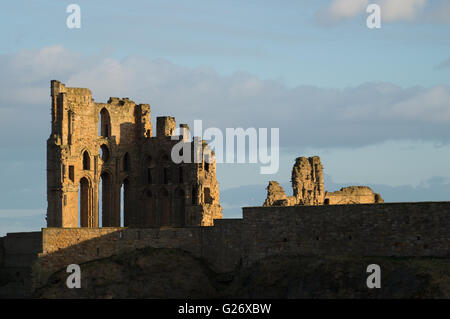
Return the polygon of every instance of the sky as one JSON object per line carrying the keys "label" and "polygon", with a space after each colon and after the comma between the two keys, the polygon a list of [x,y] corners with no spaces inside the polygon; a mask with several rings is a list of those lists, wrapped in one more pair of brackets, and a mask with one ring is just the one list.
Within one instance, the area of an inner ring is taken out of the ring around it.
{"label": "sky", "polygon": [[[50,132],[50,80],[56,79],[70,86],[90,88],[97,102],[106,101],[111,96],[128,97],[138,103],[150,103],[153,121],[160,115],[174,115],[179,122],[191,124],[201,118],[204,127],[233,128],[280,128],[280,170],[274,175],[259,174],[260,164],[218,164],[217,171],[225,217],[240,217],[242,206],[262,205],[268,180],[278,180],[290,195],[290,173],[296,157],[319,155],[324,165],[326,190],[332,191],[351,185],[369,185],[387,201],[421,201],[450,200],[450,0],[414,0],[224,1],[33,1],[18,1],[5,2],[0,13],[0,206],[0,236],[10,232],[38,230],[45,226],[46,194],[46,141]],[[368,29],[366,7],[373,3],[381,6],[381,29]],[[66,24],[68,4],[77,3],[81,9],[81,28],[69,29]]]}

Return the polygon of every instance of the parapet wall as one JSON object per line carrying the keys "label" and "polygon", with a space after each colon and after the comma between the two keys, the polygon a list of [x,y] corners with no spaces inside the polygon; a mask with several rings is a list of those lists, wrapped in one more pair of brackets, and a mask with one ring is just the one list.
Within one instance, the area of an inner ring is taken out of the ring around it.
{"label": "parapet wall", "polygon": [[46,268],[53,269],[72,263],[79,263],[146,246],[176,248],[180,248],[206,260],[218,271],[230,271],[239,264],[247,265],[261,258],[276,254],[305,255],[406,256],[450,256],[450,202],[426,202],[418,203],[361,204],[353,205],[266,207],[248,207],[243,209],[243,219],[229,219],[215,220],[215,227],[155,228],[141,229],[119,228],[47,228],[42,230],[43,252],[40,256],[46,264]]}
{"label": "parapet wall", "polygon": [[42,250],[42,239],[41,232],[21,232],[19,233],[8,233],[0,242],[1,246],[0,251],[1,255],[3,250],[3,267],[7,268],[22,267],[29,267],[32,260],[33,261]]}
{"label": "parapet wall", "polygon": [[145,229],[109,227],[107,228],[45,228],[42,230],[43,246],[43,252],[39,255],[41,266],[47,270],[53,271],[73,263],[78,264],[92,260],[111,256],[111,255],[149,246],[157,248],[163,247],[168,248],[179,248],[190,252],[200,257],[201,241],[200,227],[172,228],[149,228]]}
{"label": "parapet wall", "polygon": [[[17,234],[10,234],[3,241],[3,248],[6,253],[4,264],[10,264],[8,258],[34,252],[41,243],[37,235],[42,239],[42,249],[33,271],[34,281],[37,285],[44,283],[48,275],[55,271],[73,263],[77,264],[148,246],[158,248],[177,248],[190,252],[193,256],[204,259],[216,272],[230,272],[240,265],[248,266],[260,259],[272,255],[321,256],[333,255],[350,256],[423,256],[450,257],[450,202],[424,202],[418,203],[358,204],[348,205],[249,207],[243,209],[243,219],[215,219],[215,225],[209,227],[157,228],[138,229],[132,228],[44,228],[41,233]],[[15,258],[14,263],[21,262]],[[33,247],[27,247],[33,243]]]}
{"label": "parapet wall", "polygon": [[243,240],[247,250],[243,259],[249,264],[262,257],[275,254],[316,255],[381,256],[450,256],[450,202],[425,202],[419,203],[358,204],[354,205],[271,207],[251,207],[243,209]]}
{"label": "parapet wall", "polygon": [[30,297],[32,277],[32,263],[36,260],[38,255],[42,250],[42,236],[41,232],[24,232],[20,233],[10,233],[6,236],[0,238],[0,298],[19,298]]}

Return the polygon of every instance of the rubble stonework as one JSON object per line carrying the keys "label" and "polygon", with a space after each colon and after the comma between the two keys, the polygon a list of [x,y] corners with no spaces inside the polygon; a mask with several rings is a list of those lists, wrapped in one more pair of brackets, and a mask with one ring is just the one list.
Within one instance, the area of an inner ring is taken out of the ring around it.
{"label": "rubble stonework", "polygon": [[284,190],[283,187],[280,186],[278,182],[274,181],[270,181],[269,184],[266,189],[267,189],[267,197],[263,205],[264,206],[288,206],[287,204],[288,200]]}
{"label": "rubble stonework", "polygon": [[262,206],[274,206],[317,205],[356,204],[371,204],[384,202],[380,194],[374,193],[368,186],[355,186],[345,187],[335,192],[326,192],[324,189],[323,166],[318,156],[308,157],[298,157],[295,162],[292,171],[291,179],[293,192],[293,196],[287,196],[283,188],[275,181],[270,181],[267,190],[267,198]]}
{"label": "rubble stonework", "polygon": [[[53,80],[51,84],[51,113],[52,121],[51,134],[47,142],[47,197],[48,201],[47,220],[48,227],[100,227],[120,227],[123,218],[123,226],[140,228],[145,227],[176,226],[212,226],[214,219],[222,218],[222,209],[219,203],[219,189],[216,177],[216,162],[207,163],[203,157],[200,163],[195,162],[175,164],[171,158],[172,147],[182,140],[194,151],[194,142],[186,140],[188,127],[185,123],[180,125],[184,133],[176,139],[171,138],[175,132],[176,123],[173,117],[166,116],[157,118],[156,136],[154,136],[150,116],[150,106],[146,104],[137,104],[127,98],[111,97],[107,103],[95,103],[89,89],[66,87],[63,83]],[[205,146],[204,141],[199,140],[199,145]]]}
{"label": "rubble stonework", "polygon": [[381,197],[381,195],[373,192],[372,188],[365,186],[352,186],[348,187],[344,187],[337,191],[329,193],[330,192],[326,192],[325,197],[325,203],[330,205],[343,204],[362,204],[383,203],[384,201]]}
{"label": "rubble stonework", "polygon": [[292,175],[291,179],[293,191],[293,195],[296,200],[296,204],[303,205],[318,205],[323,203],[324,195],[323,168],[319,156],[309,157],[310,158],[302,157],[297,158],[292,170]]}

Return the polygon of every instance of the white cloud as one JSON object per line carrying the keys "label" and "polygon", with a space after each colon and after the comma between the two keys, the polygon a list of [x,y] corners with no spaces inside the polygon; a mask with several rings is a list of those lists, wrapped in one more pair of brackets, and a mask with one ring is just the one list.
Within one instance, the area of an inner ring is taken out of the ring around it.
{"label": "white cloud", "polygon": [[442,86],[437,86],[425,91],[423,91],[408,99],[395,103],[392,107],[392,114],[402,118],[416,120],[421,119],[428,122],[435,123],[450,123],[450,92],[448,87]]}
{"label": "white cloud", "polygon": [[410,21],[434,23],[450,23],[450,2],[447,0],[437,0],[433,1],[425,0],[374,0],[370,1],[366,0],[333,0],[325,7],[318,10],[316,14],[316,19],[320,24],[327,25],[334,25],[345,20],[351,19],[361,14],[364,14],[366,8],[369,3],[375,3],[380,5],[381,9],[382,22]]}
{"label": "white cloud", "polygon": [[[109,96],[129,97],[139,103],[151,103],[153,121],[157,115],[171,115],[176,117],[177,122],[192,123],[194,119],[204,119],[204,127],[253,127],[280,128],[280,140],[283,153],[293,157],[299,155],[306,149],[340,149],[372,145],[383,156],[388,153],[377,146],[386,141],[407,139],[446,143],[450,142],[450,87],[444,85],[427,88],[423,87],[404,88],[390,83],[368,83],[343,89],[328,89],[304,85],[291,88],[280,82],[261,79],[245,73],[236,73],[230,76],[224,76],[209,68],[186,68],[161,59],[154,60],[133,56],[120,60],[108,57],[80,55],[59,45],[38,50],[28,50],[9,55],[0,55],[0,95],[2,99],[0,105],[0,177],[9,183],[3,183],[0,200],[5,208],[20,207],[24,208],[41,207],[45,201],[45,143],[50,129],[50,80],[57,79],[71,86],[86,87],[90,88],[97,102],[106,101]],[[39,210],[1,210],[0,233],[14,230],[33,229],[45,221]],[[254,167],[254,174],[247,168],[228,170],[221,180],[222,185],[242,184],[244,180],[254,180],[258,173],[258,167]],[[36,220],[32,227],[24,224],[10,225],[8,217],[23,216],[22,221]],[[359,152],[352,152],[348,156],[353,158]],[[385,172],[376,175],[388,178]]]}
{"label": "white cloud", "polygon": [[[96,101],[106,101],[110,96],[129,97],[139,103],[151,103],[153,118],[163,114],[176,116],[178,122],[193,123],[193,119],[204,119],[204,127],[280,127],[281,146],[293,147],[304,146],[359,146],[377,143],[392,139],[420,139],[438,141],[445,143],[450,140],[450,88],[446,86],[403,88],[390,83],[368,83],[344,89],[327,89],[304,85],[291,88],[280,82],[261,79],[245,73],[236,73],[230,76],[223,76],[209,68],[185,68],[163,60],[151,60],[141,57],[130,56],[122,60],[98,56],[81,56],[74,52],[60,47],[48,47],[41,50],[26,51],[10,56],[0,56],[0,68],[8,71],[0,76],[0,82],[8,82],[8,87],[0,86],[0,93],[6,103],[1,104],[0,147],[10,145],[24,145],[42,143],[48,137],[49,123],[49,80],[54,79],[60,80],[70,86],[90,87]],[[25,70],[30,70],[32,76],[24,82]],[[24,134],[23,127],[27,127],[27,132],[32,131],[32,135]],[[65,60],[65,65],[61,71],[61,62]]]}

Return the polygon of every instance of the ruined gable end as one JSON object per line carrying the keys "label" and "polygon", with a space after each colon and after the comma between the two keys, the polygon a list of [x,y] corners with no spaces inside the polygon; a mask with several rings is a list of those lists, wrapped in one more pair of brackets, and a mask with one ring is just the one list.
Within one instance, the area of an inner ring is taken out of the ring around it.
{"label": "ruined gable end", "polygon": [[[136,228],[171,226],[175,227],[188,226],[212,226],[215,219],[222,218],[222,209],[219,203],[218,183],[216,178],[215,161],[208,163],[201,157],[201,163],[188,162],[176,163],[171,160],[172,147],[183,138],[183,143],[194,144],[184,136],[173,139],[176,123],[175,118],[169,116],[157,117],[156,137],[154,136],[151,121],[151,109],[149,104],[137,104],[128,98],[110,97],[107,103],[94,102],[90,89],[66,87],[62,82],[54,80],[51,84],[51,133],[47,143],[47,227],[138,227]],[[188,129],[184,123],[182,129]]]}

